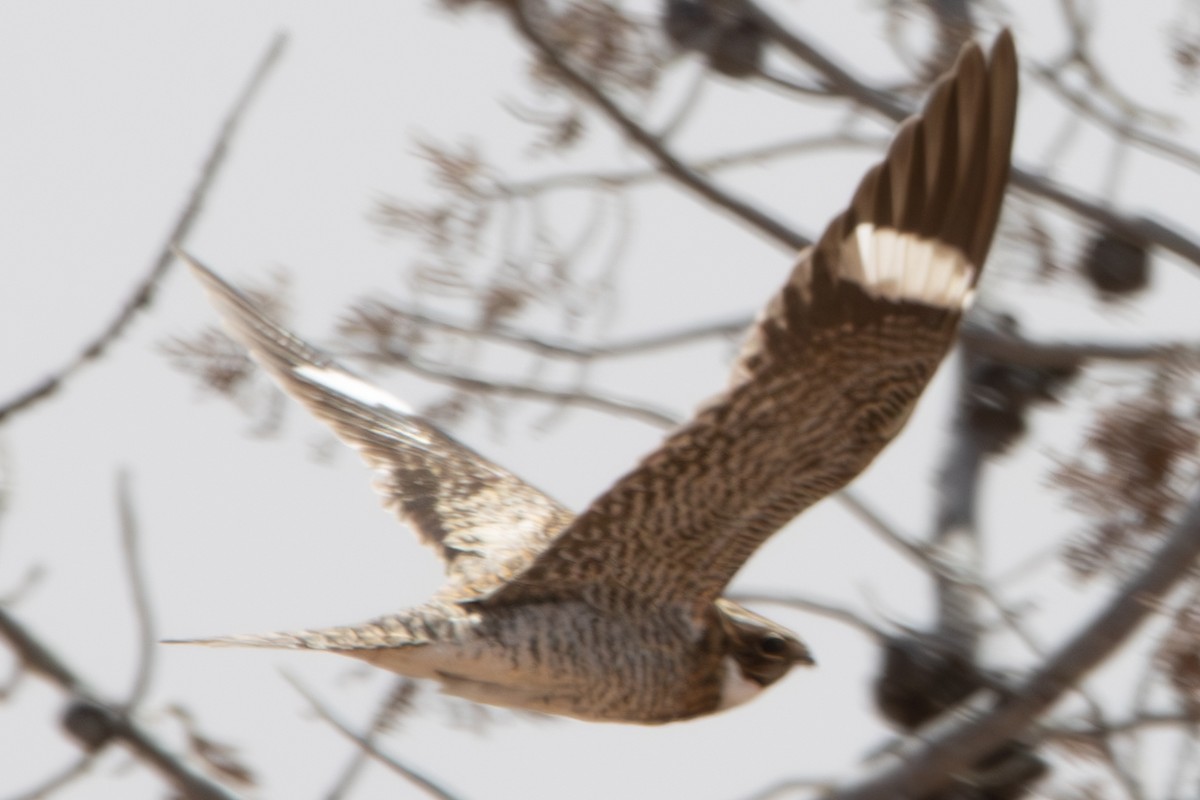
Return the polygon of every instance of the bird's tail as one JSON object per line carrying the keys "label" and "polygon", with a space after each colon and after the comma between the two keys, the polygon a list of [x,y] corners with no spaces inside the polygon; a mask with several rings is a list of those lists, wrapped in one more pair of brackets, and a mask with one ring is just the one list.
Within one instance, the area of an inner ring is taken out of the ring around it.
{"label": "bird's tail", "polygon": [[430,610],[425,606],[357,625],[261,634],[230,635],[209,638],[165,640],[165,644],[185,644],[220,647],[245,647],[334,651],[361,651],[429,644],[453,635],[454,622],[441,607]]}
{"label": "bird's tail", "polygon": [[335,649],[324,641],[320,631],[295,631],[263,634],[249,634],[229,635],[207,638],[162,640],[162,644],[180,644],[216,647],[245,647],[287,649]]}

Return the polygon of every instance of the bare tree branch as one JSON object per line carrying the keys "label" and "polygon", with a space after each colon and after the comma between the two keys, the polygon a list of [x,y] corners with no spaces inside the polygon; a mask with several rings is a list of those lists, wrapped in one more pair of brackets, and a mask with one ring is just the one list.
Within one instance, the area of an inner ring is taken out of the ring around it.
{"label": "bare tree branch", "polygon": [[1085,114],[1111,130],[1118,136],[1137,144],[1149,151],[1156,152],[1193,170],[1200,170],[1200,153],[1175,142],[1147,133],[1125,119],[1107,114],[1096,108],[1093,97],[1066,85],[1059,79],[1061,72],[1047,67],[1036,67],[1030,72],[1050,87],[1074,109]]}
{"label": "bare tree branch", "polygon": [[236,800],[236,796],[188,767],[179,757],[170,752],[118,705],[105,702],[89,689],[78,675],[39,641],[33,634],[0,606],[0,636],[7,640],[12,649],[25,665],[59,687],[72,697],[73,702],[96,710],[103,715],[107,725],[106,736],[122,742],[137,756],[138,760],[154,769],[189,800]]}
{"label": "bare tree branch", "polygon": [[888,522],[853,490],[848,488],[836,493],[835,498],[855,516],[886,543],[919,566],[926,568],[931,568],[930,558],[926,549],[902,534]]}
{"label": "bare tree branch", "polygon": [[[1127,764],[1136,763],[1136,759],[1123,758],[1108,737],[1096,737],[1092,743],[1106,766],[1131,798],[1142,798],[1144,794],[1134,770]],[[976,588],[996,611],[1005,625],[1040,661],[1046,658],[1045,649],[1022,621],[1019,614],[1011,609],[986,583],[982,583]],[[1085,703],[1092,730],[1110,730],[1103,706],[1081,683],[1072,688]]]}
{"label": "bare tree branch", "polygon": [[[411,699],[417,688],[417,682],[404,676],[392,679],[386,698],[378,707],[369,725],[361,737],[365,741],[374,743],[382,733],[396,725],[400,716],[411,710]],[[349,796],[356,781],[372,758],[370,753],[360,748],[356,750],[351,759],[343,769],[333,786],[325,796],[325,800],[341,800]]]}
{"label": "bare tree branch", "polygon": [[1134,715],[1122,720],[1106,721],[1102,726],[1091,720],[1075,723],[1046,724],[1042,729],[1044,738],[1048,740],[1096,739],[1105,738],[1115,734],[1126,734],[1151,729],[1173,728],[1193,725],[1196,721],[1194,716],[1185,712],[1178,713],[1145,713]]}
{"label": "bare tree branch", "polygon": [[1015,365],[1034,367],[1072,367],[1091,361],[1150,362],[1184,354],[1200,359],[1200,343],[1131,344],[1097,341],[1036,341],[1020,335],[1001,331],[994,328],[972,324],[968,321],[961,330],[960,340],[977,354]]}
{"label": "bare tree branch", "polygon": [[413,373],[463,390],[588,408],[622,416],[661,428],[674,427],[681,422],[680,418],[668,411],[631,401],[604,396],[590,391],[557,389],[537,386],[530,383],[506,382],[455,371],[415,359],[409,354],[393,351],[385,353],[372,353],[369,358],[390,365],[399,365]]}
{"label": "bare tree branch", "polygon": [[[673,331],[627,338],[604,344],[590,344],[551,338],[501,325],[483,328],[430,315],[424,312],[374,302],[359,313],[372,318],[382,313],[411,322],[423,328],[439,329],[477,339],[489,340],[524,349],[545,356],[587,361],[637,355],[687,344],[706,338],[736,336],[746,331],[754,319],[750,316],[741,316],[728,320],[695,325]],[[365,358],[378,357],[378,346],[372,342],[370,346],[347,352],[352,357]],[[342,326],[344,335],[357,336],[363,327],[353,321]],[[364,332],[361,338],[370,339]]]}
{"label": "bare tree branch", "polygon": [[[1105,203],[1084,198],[1078,191],[1068,190],[1047,177],[1023,169],[1014,164],[1010,174],[1011,184],[1036,196],[1044,198],[1081,217],[1103,227],[1110,228],[1129,238],[1159,245],[1200,267],[1200,243],[1150,218],[1120,213]],[[767,31],[768,35],[798,59],[814,68],[828,86],[850,99],[896,121],[901,121],[915,111],[912,107],[860,81],[809,42],[802,39],[751,0],[737,0],[744,4],[744,13]]]}
{"label": "bare tree branch", "polygon": [[7,800],[41,800],[50,796],[55,792],[73,782],[87,775],[100,752],[99,750],[85,753],[59,772],[46,779],[43,783],[28,790],[6,799]]}
{"label": "bare tree branch", "polygon": [[377,761],[437,800],[456,800],[455,796],[442,787],[419,772],[404,764],[394,757],[379,750],[374,743],[356,733],[349,726],[342,722],[330,711],[296,678],[285,672],[284,677],[305,699],[319,716],[336,730]]}
{"label": "bare tree branch", "polygon": [[652,134],[631,118],[598,86],[572,65],[540,31],[530,7],[535,4],[541,8],[541,0],[518,0],[510,5],[511,15],[516,28],[561,75],[565,83],[592,103],[662,168],[682,184],[702,197],[734,215],[791,250],[797,250],[809,245],[812,241],[755,206],[733,196],[702,175],[669,150],[658,136]]}
{"label": "bare tree branch", "polygon": [[1158,600],[1189,572],[1200,553],[1200,495],[1196,496],[1185,515],[1145,569],[1121,587],[1109,605],[1028,676],[1004,700],[998,700],[989,692],[982,692],[972,714],[935,726],[922,743],[905,748],[899,760],[829,795],[837,800],[891,800],[897,796],[916,795],[937,789],[947,777],[967,768],[972,762],[1030,726],[1038,716],[1050,708],[1067,691],[1123,644],[1156,608]]}
{"label": "bare tree branch", "polygon": [[[860,147],[880,152],[887,144],[887,138],[864,135],[849,131],[833,134],[822,134],[793,138],[706,157],[694,159],[691,167],[699,173],[708,174],[747,165],[760,164],[784,157],[847,147]],[[624,188],[663,179],[664,171],[656,169],[632,169],[621,171],[564,173],[526,181],[498,183],[496,195],[523,198],[562,189],[595,188],[607,190]]]}
{"label": "bare tree branch", "polygon": [[87,363],[100,358],[125,331],[139,312],[150,305],[160,282],[173,260],[170,250],[170,244],[183,241],[201,212],[204,201],[223,165],[228,148],[237,128],[284,49],[287,36],[278,33],[258,64],[222,125],[189,198],[162,247],[154,264],[116,315],[101,332],[85,345],[81,352],[41,381],[0,405],[0,424],[12,415],[27,409],[53,394]]}

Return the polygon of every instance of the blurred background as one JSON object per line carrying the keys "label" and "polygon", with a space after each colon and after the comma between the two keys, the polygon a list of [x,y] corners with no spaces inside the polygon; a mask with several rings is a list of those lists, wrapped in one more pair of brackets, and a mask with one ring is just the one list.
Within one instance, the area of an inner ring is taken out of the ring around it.
{"label": "blurred background", "polygon": [[[1200,9],[1194,2],[739,1],[139,2],[6,3],[0,10],[0,627],[0,798],[251,797],[810,797],[878,775],[937,721],[962,721],[961,704],[983,686],[1014,694],[1082,634],[1108,659],[1050,686],[1053,710],[1024,718],[1019,733],[921,797],[1179,798],[1200,796],[1195,711],[1200,674],[1194,577],[1185,576],[1137,605],[1147,624],[1106,638],[1084,626],[1132,606],[1125,590],[1188,533],[1199,431],[1195,395],[1200,253],[1195,227]],[[820,666],[795,672],[755,702],[710,718],[656,728],[592,724],[482,709],[335,656],[158,646],[157,640],[351,623],[420,602],[441,584],[440,563],[381,508],[358,457],[278,393],[221,337],[199,287],[165,253],[177,233],[197,258],[257,295],[291,327],[423,410],[458,438],[579,510],[723,385],[742,330],[785,277],[799,245],[819,234],[967,38],[989,43],[1002,26],[1014,31],[1023,77],[1010,197],[960,353],[947,362],[902,436],[843,497],[825,500],[760,549],[730,589],[806,638]]]}

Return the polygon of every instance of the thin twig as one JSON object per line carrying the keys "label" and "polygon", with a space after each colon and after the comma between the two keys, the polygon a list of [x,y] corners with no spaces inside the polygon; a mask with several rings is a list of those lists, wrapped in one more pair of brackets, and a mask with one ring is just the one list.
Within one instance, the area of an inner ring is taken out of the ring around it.
{"label": "thin twig", "polygon": [[914,542],[891,525],[855,492],[849,489],[843,489],[834,496],[840,503],[886,543],[919,566],[929,569],[933,566],[928,553],[922,546]]}
{"label": "thin twig", "polygon": [[139,529],[130,489],[129,476],[124,469],[118,473],[116,491],[121,534],[121,549],[129,583],[139,639],[137,672],[125,707],[131,711],[139,705],[151,683],[156,662],[157,642],[152,608],[149,597],[139,543]]}
{"label": "thin twig", "polygon": [[[736,336],[746,331],[754,319],[749,314],[728,320],[702,324],[656,334],[628,338],[604,344],[588,344],[561,339],[555,339],[505,326],[483,328],[414,310],[376,303],[370,314],[375,315],[375,308],[414,323],[423,328],[435,328],[477,339],[483,339],[518,347],[541,355],[587,361],[638,355],[688,344],[707,338]],[[346,353],[352,357],[369,357],[373,350],[363,349]],[[353,336],[356,326],[353,322],[343,328],[343,332]]]}
{"label": "thin twig", "polygon": [[382,752],[370,741],[361,736],[340,720],[330,711],[297,678],[284,671],[284,677],[305,699],[319,716],[336,730],[380,763],[398,774],[437,800],[456,800],[455,796],[419,772],[403,764],[393,756]]}
{"label": "thin twig", "polygon": [[635,402],[606,396],[587,391],[562,390],[522,383],[506,382],[455,371],[415,359],[406,353],[393,351],[372,354],[373,360],[392,366],[398,365],[414,374],[467,391],[584,407],[636,420],[660,428],[673,428],[683,420],[671,412]]}
{"label": "thin twig", "polygon": [[1142,713],[1117,721],[1108,721],[1101,725],[1092,722],[1076,724],[1065,723],[1059,724],[1050,724],[1043,727],[1043,738],[1050,741],[1092,740],[1104,738],[1116,734],[1130,734],[1142,731],[1193,725],[1196,720],[1184,710],[1178,713]]}
{"label": "thin twig", "polygon": [[883,643],[887,638],[885,633],[873,625],[860,615],[843,606],[793,595],[788,595],[765,592],[739,592],[730,594],[729,598],[739,603],[758,603],[779,605],[830,619],[848,626],[858,631],[877,643]]}
{"label": "thin twig", "polygon": [[[411,708],[411,697],[417,687],[415,681],[406,677],[397,677],[392,682],[385,698],[376,711],[366,731],[361,735],[364,741],[373,743],[388,727],[394,725],[399,714]],[[341,800],[349,796],[356,781],[371,760],[370,753],[361,749],[356,749],[350,761],[345,767],[330,790],[325,795],[325,800]]]}
{"label": "thin twig", "polygon": [[[861,134],[851,131],[842,131],[838,133],[796,137],[692,160],[693,169],[702,174],[709,174],[744,166],[767,163],[775,159],[852,146],[879,152],[888,143],[886,138]],[[587,188],[618,189],[663,179],[663,170],[650,168],[613,171],[592,171],[564,173],[523,181],[501,182],[493,189],[483,195],[485,199],[507,196],[522,198],[558,190]]]}
{"label": "thin twig", "polygon": [[204,201],[222,166],[234,133],[268,75],[279,59],[287,40],[285,34],[277,34],[224,121],[186,204],[163,245],[152,267],[107,326],[74,357],[41,381],[0,405],[0,424],[12,415],[27,409],[56,392],[86,364],[103,356],[111,345],[122,335],[140,311],[148,307],[153,300],[159,284],[173,260],[169,246],[185,239],[199,215]]}
{"label": "thin twig", "polygon": [[938,636],[970,661],[976,661],[981,629],[975,587],[983,573],[983,553],[978,526],[978,500],[983,478],[986,450],[979,431],[973,426],[963,410],[968,402],[970,389],[966,366],[974,356],[969,347],[963,347],[960,358],[964,365],[957,372],[955,395],[959,410],[955,415],[946,453],[938,470],[937,508],[927,556],[938,567],[934,573]]}
{"label": "thin twig", "polygon": [[80,756],[72,763],[34,787],[19,794],[5,798],[5,800],[42,800],[50,796],[69,784],[88,774],[100,751],[98,750]]}

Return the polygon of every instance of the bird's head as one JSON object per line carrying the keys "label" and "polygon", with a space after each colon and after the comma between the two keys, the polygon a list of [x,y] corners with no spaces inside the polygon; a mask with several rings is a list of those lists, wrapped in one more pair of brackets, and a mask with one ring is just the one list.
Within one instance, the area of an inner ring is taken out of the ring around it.
{"label": "bird's head", "polygon": [[718,619],[726,640],[726,672],[721,707],[726,708],[746,701],[781,678],[795,665],[813,665],[815,661],[806,645],[791,631],[731,601],[721,598],[714,603]]}

